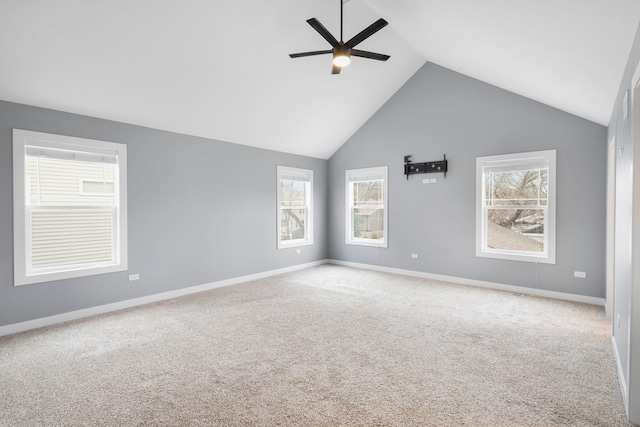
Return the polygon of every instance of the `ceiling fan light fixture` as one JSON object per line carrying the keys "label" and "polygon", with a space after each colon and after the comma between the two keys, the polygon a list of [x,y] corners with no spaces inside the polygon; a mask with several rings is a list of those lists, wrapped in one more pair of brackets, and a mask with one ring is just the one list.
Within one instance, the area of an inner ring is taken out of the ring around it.
{"label": "ceiling fan light fixture", "polygon": [[343,67],[349,65],[351,61],[350,58],[351,49],[347,45],[341,44],[333,49],[333,65],[339,67]]}
{"label": "ceiling fan light fixture", "polygon": [[335,66],[342,67],[349,65],[351,61],[348,53],[336,53],[335,55],[334,53],[333,63]]}

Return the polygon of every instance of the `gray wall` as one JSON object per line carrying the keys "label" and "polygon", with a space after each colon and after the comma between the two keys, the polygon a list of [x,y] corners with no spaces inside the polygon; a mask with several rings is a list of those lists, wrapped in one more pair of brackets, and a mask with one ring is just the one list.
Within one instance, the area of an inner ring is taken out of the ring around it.
{"label": "gray wall", "polygon": [[[633,265],[632,258],[640,255],[632,253],[632,246],[638,249],[640,234],[638,230],[634,231],[632,226],[633,218],[633,185],[634,175],[636,185],[640,185],[640,169],[638,148],[632,138],[633,116],[640,117],[638,105],[635,112],[629,108],[629,119],[624,121],[622,105],[625,93],[629,90],[629,103],[633,94],[631,90],[633,75],[640,62],[640,32],[636,36],[621,83],[608,129],[609,139],[616,138],[615,224],[615,244],[613,328],[614,342],[619,358],[619,367],[625,387],[629,390],[627,403],[635,401],[635,405],[628,405],[630,420],[640,425],[640,350],[637,346],[640,345],[640,282],[638,278],[640,265]],[[636,343],[636,347],[631,346],[632,341]],[[616,322],[619,315],[620,325]],[[630,241],[633,234],[634,242]]]}
{"label": "gray wall", "polygon": [[[327,161],[172,133],[120,123],[0,101],[0,326],[231,278],[327,259]],[[13,287],[12,132],[15,128],[109,141],[128,144],[128,228],[129,271],[18,287]],[[312,169],[314,173],[314,245],[302,247],[299,255],[294,249],[276,250],[276,165]],[[129,282],[127,275],[140,273],[140,281]]]}
{"label": "gray wall", "polygon": [[[329,255],[331,259],[361,263],[601,298],[605,297],[605,256],[606,128],[599,125],[427,62],[329,161],[329,187],[330,197],[329,218],[330,242]],[[547,149],[557,149],[557,253],[555,265],[480,258],[475,256],[475,157]],[[389,249],[344,245],[345,169],[389,165]],[[403,157],[410,154],[415,163],[442,159],[444,153],[449,161],[449,172],[445,179],[442,174],[415,175],[406,180],[403,174]],[[573,270],[586,271],[587,279],[573,278]],[[421,184],[424,177],[437,178],[437,184]],[[411,259],[410,253],[418,253],[419,259]]]}

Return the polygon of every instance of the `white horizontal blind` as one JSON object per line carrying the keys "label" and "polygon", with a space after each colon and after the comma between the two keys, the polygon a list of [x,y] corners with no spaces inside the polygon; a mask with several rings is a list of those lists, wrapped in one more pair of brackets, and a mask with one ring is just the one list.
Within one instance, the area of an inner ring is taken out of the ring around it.
{"label": "white horizontal blind", "polygon": [[386,177],[384,174],[379,172],[367,170],[366,172],[355,172],[348,174],[348,180],[352,182],[355,181],[371,181],[382,180]]}
{"label": "white horizontal blind", "polygon": [[290,170],[287,171],[280,174],[280,179],[283,180],[310,182],[311,180],[311,174],[307,173],[296,173]]}
{"label": "white horizontal blind", "polygon": [[536,169],[548,169],[550,163],[548,157],[540,157],[536,158],[528,158],[504,160],[488,161],[483,164],[483,173],[494,173],[505,172],[522,171]]}
{"label": "white horizontal blind", "polygon": [[75,161],[81,161],[97,163],[109,163],[113,164],[117,163],[117,153],[113,152],[110,150],[98,150],[101,152],[91,152],[68,149],[62,149],[27,145],[25,148],[25,155],[34,157],[55,159]]}
{"label": "white horizontal blind", "polygon": [[33,209],[30,214],[31,218],[31,266],[32,270],[63,266],[81,266],[88,263],[92,264],[110,262],[114,260],[113,239],[114,211],[106,209],[75,210],[71,209],[52,210],[48,209],[42,210]]}
{"label": "white horizontal blind", "polygon": [[[117,196],[114,191],[117,174],[117,156],[28,146],[25,149],[25,195],[27,227],[26,246],[27,274],[99,265],[108,265],[116,263],[116,228]],[[85,191],[87,182],[91,182],[90,191]]]}

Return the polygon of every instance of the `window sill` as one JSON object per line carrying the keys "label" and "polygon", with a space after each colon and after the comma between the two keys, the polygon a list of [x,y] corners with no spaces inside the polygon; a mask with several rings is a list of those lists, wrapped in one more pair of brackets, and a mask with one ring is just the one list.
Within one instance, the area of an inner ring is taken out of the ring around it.
{"label": "window sill", "polygon": [[526,262],[536,263],[551,264],[555,264],[555,257],[550,256],[546,255],[539,255],[519,254],[495,251],[496,252],[482,251],[476,251],[476,257],[499,259],[506,260]]}
{"label": "window sill", "polygon": [[372,247],[387,248],[388,246],[386,242],[387,241],[382,241],[378,240],[374,241],[366,240],[358,240],[354,239],[352,240],[347,240],[345,243],[348,245],[365,246]]}
{"label": "window sill", "polygon": [[22,276],[16,275],[14,279],[14,285],[17,286],[27,285],[53,281],[69,279],[118,272],[127,270],[127,265],[123,263],[107,266],[80,268],[71,270],[31,274]]}
{"label": "window sill", "polygon": [[314,242],[305,240],[306,241],[289,241],[285,243],[283,242],[278,242],[277,249],[279,250],[298,247],[307,246],[312,246]]}

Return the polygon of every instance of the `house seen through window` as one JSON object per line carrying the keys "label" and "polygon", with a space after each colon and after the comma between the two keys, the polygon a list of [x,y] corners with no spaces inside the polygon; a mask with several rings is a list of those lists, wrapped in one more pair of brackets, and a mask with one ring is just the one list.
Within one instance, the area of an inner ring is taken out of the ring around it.
{"label": "house seen through window", "polygon": [[126,145],[25,131],[14,130],[14,183],[15,189],[14,218],[16,227],[15,252],[15,284],[25,284],[122,270],[126,268],[126,200],[123,196],[125,175]]}
{"label": "house seen through window", "polygon": [[312,232],[313,226],[312,198],[313,190],[313,171],[310,170],[278,166],[277,170],[278,180],[278,249],[297,246],[313,244],[313,236]]}
{"label": "house seen through window", "polygon": [[346,204],[347,208],[346,217],[346,243],[369,246],[387,247],[387,167],[349,170],[346,173],[346,193],[347,197]]}

